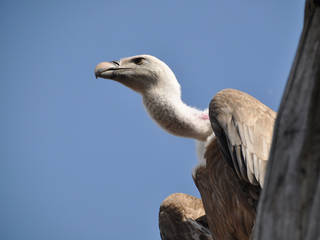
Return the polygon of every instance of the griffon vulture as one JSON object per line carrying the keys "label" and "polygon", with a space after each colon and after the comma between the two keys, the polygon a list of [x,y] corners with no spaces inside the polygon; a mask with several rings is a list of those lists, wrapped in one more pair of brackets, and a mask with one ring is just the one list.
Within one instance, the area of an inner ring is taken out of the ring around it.
{"label": "griffon vulture", "polygon": [[114,80],[128,87],[141,95],[145,108],[153,120],[166,131],[177,136],[192,138],[196,140],[200,162],[193,172],[193,178],[197,176],[197,171],[209,164],[212,166],[212,187],[209,199],[214,201],[210,207],[204,203],[207,214],[210,214],[209,226],[213,239],[248,239],[251,233],[255,218],[256,206],[260,191],[263,186],[264,177],[272,138],[273,128],[276,113],[253,97],[238,90],[226,89],[217,93],[212,100],[208,110],[202,111],[189,106],[182,101],[180,85],[171,69],[162,61],[151,55],[140,55],[122,59],[118,61],[104,62],[98,64],[95,69],[95,77]]}

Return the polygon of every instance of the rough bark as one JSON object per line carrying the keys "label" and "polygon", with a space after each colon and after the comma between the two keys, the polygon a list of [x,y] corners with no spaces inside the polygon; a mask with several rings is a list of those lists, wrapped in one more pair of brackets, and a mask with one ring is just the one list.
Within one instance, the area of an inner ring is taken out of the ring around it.
{"label": "rough bark", "polygon": [[320,239],[320,123],[320,11],[320,0],[306,0],[305,22],[298,49],[280,106],[275,126],[273,140],[264,187],[259,204],[257,220],[254,235],[255,240],[281,240],[285,239],[296,240],[315,240]]}

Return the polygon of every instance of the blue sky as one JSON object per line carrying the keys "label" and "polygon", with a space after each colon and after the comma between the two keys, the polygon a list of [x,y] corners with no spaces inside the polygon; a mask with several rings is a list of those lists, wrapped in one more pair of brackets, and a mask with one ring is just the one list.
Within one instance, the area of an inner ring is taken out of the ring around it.
{"label": "blue sky", "polygon": [[140,96],[115,82],[93,78],[94,66],[100,62],[145,53],[157,56],[172,68],[181,84],[184,101],[193,106],[205,109],[216,92],[224,88],[235,88],[251,94],[272,108],[277,110],[297,45],[302,26],[304,2],[296,0],[276,1],[253,0],[213,1],[109,1],[16,1],[2,0],[0,4],[0,24],[1,28],[0,49],[0,108],[1,112],[0,177],[0,240],[47,240],[66,239],[70,240],[113,239],[160,239],[157,223],[159,206],[164,198],[177,191],[199,196],[191,176],[192,168],[197,164],[193,140],[175,137],[166,133],[150,120],[143,108]]}

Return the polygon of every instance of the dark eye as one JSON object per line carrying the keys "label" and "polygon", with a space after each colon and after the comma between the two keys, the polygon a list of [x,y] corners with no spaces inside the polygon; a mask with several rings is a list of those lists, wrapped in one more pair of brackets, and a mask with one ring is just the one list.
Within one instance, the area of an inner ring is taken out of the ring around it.
{"label": "dark eye", "polygon": [[140,65],[142,64],[145,59],[146,58],[140,57],[136,57],[138,58],[135,58],[132,60],[135,64]]}

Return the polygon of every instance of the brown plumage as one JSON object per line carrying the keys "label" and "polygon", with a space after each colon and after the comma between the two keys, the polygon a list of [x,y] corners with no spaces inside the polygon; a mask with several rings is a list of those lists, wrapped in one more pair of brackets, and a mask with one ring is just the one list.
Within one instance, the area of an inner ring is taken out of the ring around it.
{"label": "brown plumage", "polygon": [[263,186],[264,176],[272,139],[273,129],[276,113],[255,98],[243,92],[232,89],[228,89],[218,92],[209,105],[209,110],[210,122],[217,139],[224,158],[235,171],[239,179],[252,184]]}
{"label": "brown plumage", "polygon": [[197,239],[206,240],[213,240],[207,224],[205,213],[201,199],[182,193],[175,193],[166,198],[162,203],[160,207],[159,214],[159,225],[161,237],[164,240],[175,240],[173,239],[182,240],[193,240]]}
{"label": "brown plumage", "polygon": [[206,166],[198,168],[194,175],[194,180],[201,194],[209,225],[212,234],[215,239],[234,240],[232,239],[245,240],[250,239],[255,220],[257,205],[264,178],[267,161],[271,144],[274,122],[276,114],[269,108],[251,96],[238,90],[226,89],[217,93],[211,102],[209,108],[210,121],[216,137],[209,144],[206,149],[205,157],[206,161]]}
{"label": "brown plumage", "polygon": [[254,186],[240,180],[231,166],[224,160],[216,139],[214,139],[207,148],[207,151],[205,157],[207,159],[207,163],[205,167],[199,167],[194,175],[194,180],[201,195],[206,214],[209,227],[214,239],[232,240],[236,239],[241,240],[249,239],[254,224],[258,199],[261,188],[258,186]]}

